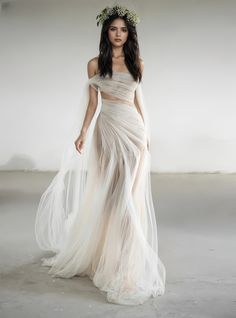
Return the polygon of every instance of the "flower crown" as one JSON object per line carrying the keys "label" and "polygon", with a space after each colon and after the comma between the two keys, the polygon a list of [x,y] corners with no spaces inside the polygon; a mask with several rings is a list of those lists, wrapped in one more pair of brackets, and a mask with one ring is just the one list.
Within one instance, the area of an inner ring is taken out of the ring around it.
{"label": "flower crown", "polygon": [[97,27],[99,24],[103,24],[105,20],[107,20],[110,16],[115,15],[119,15],[117,16],[122,17],[126,16],[127,21],[134,26],[136,26],[140,21],[140,20],[135,11],[128,10],[126,7],[118,5],[116,5],[112,7],[105,7],[96,17],[97,23]]}

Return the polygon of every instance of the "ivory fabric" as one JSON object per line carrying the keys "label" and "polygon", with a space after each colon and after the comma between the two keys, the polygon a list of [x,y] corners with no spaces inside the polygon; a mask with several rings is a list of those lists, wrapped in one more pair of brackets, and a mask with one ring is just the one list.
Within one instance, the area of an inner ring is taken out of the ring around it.
{"label": "ivory fabric", "polygon": [[91,77],[89,81],[91,86],[93,86],[96,90],[100,89],[99,90],[119,99],[121,99],[128,102],[133,103],[134,97],[134,92],[138,86],[138,82],[134,81],[131,74],[127,72],[121,72],[113,71],[113,77],[111,78],[107,75],[105,78],[101,77],[97,74],[92,77]]}
{"label": "ivory fabric", "polygon": [[129,305],[143,304],[148,298],[164,294],[165,288],[166,272],[165,267],[158,255],[158,241],[156,217],[152,198],[150,174],[150,152],[147,147],[147,141],[149,137],[146,122],[147,118],[146,113],[144,122],[134,105],[126,104],[134,101],[134,93],[141,87],[129,73],[113,72],[112,78],[96,75],[88,80],[88,84],[101,92],[105,92],[118,100],[102,99],[101,107],[90,129],[90,136],[86,142],[86,151],[81,156],[76,150],[65,154],[60,169],[40,199],[35,222],[35,234],[39,247],[44,250],[52,251],[56,254],[50,258],[44,258],[42,265],[50,267],[49,272],[52,276],[69,278],[76,275],[81,276],[87,275],[100,290],[106,292],[108,302]]}

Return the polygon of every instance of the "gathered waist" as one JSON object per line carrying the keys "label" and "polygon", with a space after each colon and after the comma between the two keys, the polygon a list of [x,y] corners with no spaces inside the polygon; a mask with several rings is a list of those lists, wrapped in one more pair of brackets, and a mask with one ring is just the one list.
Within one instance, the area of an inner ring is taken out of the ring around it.
{"label": "gathered waist", "polygon": [[128,104],[121,101],[106,99],[102,99],[101,110],[100,114],[102,115],[103,114],[110,117],[110,116],[116,118],[118,117],[127,119],[127,118],[131,119],[132,118],[136,120],[134,121],[140,122],[141,125],[143,125],[143,121],[141,116],[136,107],[135,104],[131,105],[128,105]]}
{"label": "gathered waist", "polygon": [[124,105],[124,106],[133,108],[133,106],[136,110],[136,108],[135,104],[124,100],[125,101],[119,100],[114,100],[103,98],[101,99],[102,103],[102,107],[104,105],[112,106],[119,105]]}

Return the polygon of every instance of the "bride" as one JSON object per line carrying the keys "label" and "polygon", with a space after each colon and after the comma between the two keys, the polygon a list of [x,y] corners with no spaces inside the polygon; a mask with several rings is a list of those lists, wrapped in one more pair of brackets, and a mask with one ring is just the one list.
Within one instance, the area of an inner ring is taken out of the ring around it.
{"label": "bride", "polygon": [[152,197],[150,177],[150,131],[148,117],[142,95],[141,82],[144,64],[140,58],[136,27],[139,20],[135,12],[117,5],[110,8],[106,6],[97,17],[97,24],[102,26],[99,50],[99,56],[90,60],[87,66],[89,78],[84,89],[85,95],[80,111],[86,106],[80,131],[63,155],[59,171],[41,197],[38,207],[35,223],[35,232],[37,243],[42,250],[52,251],[56,254],[49,258],[43,258],[42,265],[50,267],[49,272],[52,276],[68,278],[87,275],[100,290],[107,292],[107,302],[130,305],[142,304],[150,297],[164,294],[165,289],[166,269],[158,255],[157,225]]}

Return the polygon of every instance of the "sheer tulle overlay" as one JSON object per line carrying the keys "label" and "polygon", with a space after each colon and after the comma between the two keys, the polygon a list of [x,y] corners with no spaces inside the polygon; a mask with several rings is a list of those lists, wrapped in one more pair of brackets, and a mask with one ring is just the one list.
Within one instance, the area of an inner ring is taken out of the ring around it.
{"label": "sheer tulle overlay", "polygon": [[[158,255],[158,243],[156,217],[152,199],[150,175],[150,153],[147,147],[148,136],[147,126],[135,107],[126,103],[132,96],[126,98],[123,94],[125,86],[134,93],[137,88],[129,73],[122,74],[114,73],[114,79],[105,79],[116,93],[105,88],[106,84],[104,79],[96,76],[89,80],[88,84],[123,100],[114,100],[102,99],[100,110],[94,118],[94,123],[90,128],[85,150],[82,155],[67,149],[60,169],[42,196],[38,208],[35,226],[36,239],[41,249],[56,252],[54,256],[43,260],[43,266],[51,266],[49,273],[55,276],[68,278],[76,275],[81,276],[87,275],[100,290],[107,292],[107,300],[114,303],[130,305],[141,304],[151,296],[163,295],[165,288],[166,270]],[[123,85],[121,89],[123,95],[119,95],[119,82]]]}

